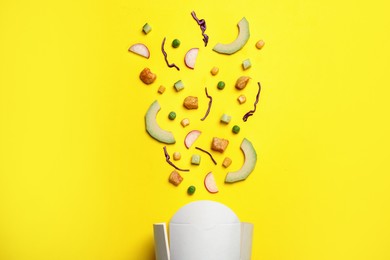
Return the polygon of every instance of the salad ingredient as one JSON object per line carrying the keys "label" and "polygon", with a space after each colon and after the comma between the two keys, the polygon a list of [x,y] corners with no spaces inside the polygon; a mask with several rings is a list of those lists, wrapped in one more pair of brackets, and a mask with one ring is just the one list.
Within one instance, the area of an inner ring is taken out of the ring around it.
{"label": "salad ingredient", "polygon": [[260,50],[261,49],[264,47],[265,43],[263,40],[259,40],[256,44],[256,48]]}
{"label": "salad ingredient", "polygon": [[197,55],[198,57],[199,48],[192,48],[186,53],[185,58],[185,64],[188,68],[193,69],[194,69],[196,61]]}
{"label": "salad ingredient", "polygon": [[212,172],[210,172],[205,176],[204,183],[205,187],[208,192],[212,193],[216,193],[218,192],[218,188],[216,184],[216,182],[214,176]]}
{"label": "salad ingredient", "polygon": [[146,85],[152,84],[155,80],[157,76],[155,75],[157,74],[152,73],[150,69],[148,68],[144,68],[141,72],[139,76],[139,77],[143,83],[148,84]]}
{"label": "salad ingredient", "polygon": [[180,40],[176,39],[175,38],[172,42],[172,47],[174,48],[178,48],[179,47],[181,43]]}
{"label": "salad ingredient", "polygon": [[166,88],[162,85],[160,85],[159,89],[158,87],[158,92],[159,94],[163,94],[165,92]]}
{"label": "salad ingredient", "polygon": [[166,162],[176,169],[176,170],[181,171],[189,171],[189,169],[182,169],[176,166],[170,159],[170,157],[166,147],[165,145],[163,148],[166,160]]}
{"label": "salad ingredient", "polygon": [[142,29],[145,34],[148,34],[152,29],[152,27],[147,23],[145,24],[144,25]]}
{"label": "salad ingredient", "polygon": [[232,54],[240,50],[247,42],[250,36],[249,28],[249,24],[245,17],[243,17],[237,24],[239,31],[237,38],[232,42],[228,44],[217,43],[214,47],[213,50],[219,53],[226,54]]}
{"label": "salad ingredient", "polygon": [[251,63],[250,59],[247,59],[243,61],[242,64],[242,68],[245,70],[249,69],[251,67]]}
{"label": "salad ingredient", "polygon": [[260,82],[258,82],[258,91],[256,97],[256,99],[254,103],[254,109],[249,111],[249,112],[246,113],[243,117],[243,121],[246,122],[248,118],[248,117],[252,116],[255,112],[256,110],[256,106],[259,101],[260,94],[261,88]]}
{"label": "salad ingredient", "polygon": [[195,193],[196,189],[196,187],[192,185],[188,187],[187,192],[189,195],[193,195]]}
{"label": "salad ingredient", "polygon": [[244,138],[242,142],[240,147],[244,155],[244,162],[242,166],[239,170],[231,172],[228,172],[225,179],[225,182],[230,183],[236,182],[238,181],[245,180],[255,168],[257,160],[257,154],[252,144],[248,139]]}
{"label": "salad ingredient", "polygon": [[161,49],[164,56],[165,61],[168,67],[174,67],[178,70],[180,70],[180,68],[176,65],[174,63],[170,64],[168,61],[167,55],[168,56],[164,48],[165,43],[166,39],[167,38],[164,38],[162,44]]}
{"label": "salad ingredient", "polygon": [[188,126],[190,124],[190,120],[188,118],[184,118],[181,122],[181,125],[184,127]]}
{"label": "salad ingredient", "polygon": [[246,98],[245,95],[240,95],[237,99],[240,104],[242,104],[246,102]]}
{"label": "salad ingredient", "polygon": [[192,17],[196,20],[197,24],[199,25],[202,32],[203,40],[205,44],[205,46],[207,46],[209,37],[206,33],[205,35],[206,26],[206,23],[204,19],[198,19],[194,11],[191,12]]}
{"label": "salad ingredient", "polygon": [[210,153],[207,151],[199,147],[194,147],[197,149],[209,155],[214,164],[217,165],[217,163],[211,154],[212,153]]}
{"label": "salad ingredient", "polygon": [[177,81],[175,84],[174,82],[174,87],[177,92],[182,90],[183,88],[184,90],[184,85],[182,81],[181,80]]}
{"label": "salad ingredient", "polygon": [[212,150],[217,151],[223,153],[226,149],[229,143],[229,141],[228,140],[221,138],[215,137],[212,139],[212,143],[211,148]]}
{"label": "salad ingredient", "polygon": [[188,96],[184,99],[183,104],[183,106],[188,109],[190,110],[193,109],[197,109],[198,107],[198,98],[194,96]]}
{"label": "salad ingredient", "polygon": [[193,130],[189,132],[186,136],[184,142],[186,148],[189,149],[198,138],[201,134],[201,131],[197,130]]}
{"label": "salad ingredient", "polygon": [[231,119],[231,116],[226,114],[223,114],[220,119],[221,122],[226,124],[230,123]]}
{"label": "salad ingredient", "polygon": [[201,156],[197,154],[193,154],[195,155],[192,155],[191,160],[191,164],[195,165],[199,165],[201,160]]}
{"label": "salad ingredient", "polygon": [[163,143],[172,144],[176,142],[172,132],[170,132],[161,128],[156,121],[157,115],[161,108],[157,100],[151,104],[146,113],[145,118],[146,131],[148,132],[150,136],[159,141]]}
{"label": "salad ingredient", "polygon": [[231,165],[232,161],[229,157],[225,157],[225,159],[223,161],[222,165],[226,168],[227,168]]}
{"label": "salad ingredient", "polygon": [[213,67],[210,72],[213,76],[217,75],[219,71],[219,68],[217,67]]}
{"label": "salad ingredient", "polygon": [[219,81],[217,85],[217,88],[221,90],[224,89],[225,85],[225,82],[223,81]]}
{"label": "salad ingredient", "polygon": [[207,89],[208,88],[205,88],[205,92],[208,99],[209,98],[208,108],[203,118],[201,118],[201,121],[204,121],[207,117],[211,109],[212,101],[212,97],[208,94]]}
{"label": "salad ingredient", "polygon": [[149,50],[146,45],[145,45],[141,43],[136,43],[138,44],[134,44],[127,50],[130,52],[132,52],[148,59],[150,57],[150,53]]}
{"label": "salad ingredient", "polygon": [[173,171],[172,171],[169,177],[169,182],[176,186],[177,186],[183,181],[183,177],[175,170]]}
{"label": "salad ingredient", "polygon": [[170,120],[174,120],[176,117],[176,113],[173,111],[171,111],[168,116],[168,117]]}
{"label": "salad ingredient", "polygon": [[236,81],[235,88],[240,90],[244,89],[247,85],[249,81],[251,78],[247,76],[243,76],[239,77]]}
{"label": "salad ingredient", "polygon": [[173,155],[173,159],[176,161],[181,159],[181,153],[179,152],[174,152]]}
{"label": "salad ingredient", "polygon": [[232,131],[234,134],[238,134],[240,130],[240,127],[238,125],[234,125],[232,128]]}

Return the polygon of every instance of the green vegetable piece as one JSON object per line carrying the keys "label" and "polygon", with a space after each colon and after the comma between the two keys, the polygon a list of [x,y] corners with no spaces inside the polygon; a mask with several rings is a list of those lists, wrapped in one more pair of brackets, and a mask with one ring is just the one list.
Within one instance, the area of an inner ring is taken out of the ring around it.
{"label": "green vegetable piece", "polygon": [[238,134],[240,130],[240,127],[238,125],[234,125],[232,128],[232,131],[234,134]]}
{"label": "green vegetable piece", "polygon": [[189,195],[193,195],[195,193],[196,189],[196,187],[192,185],[188,187],[187,192]]}
{"label": "green vegetable piece", "polygon": [[172,42],[172,47],[174,48],[178,48],[179,47],[181,43],[180,40],[176,39],[175,38]]}
{"label": "green vegetable piece", "polygon": [[201,156],[197,154],[193,154],[195,155],[192,155],[191,160],[191,164],[195,165],[199,165],[201,160]]}
{"label": "green vegetable piece", "polygon": [[231,116],[227,115],[228,114],[223,114],[220,120],[221,122],[226,124],[230,123],[231,119]]}
{"label": "green vegetable piece", "polygon": [[251,67],[251,63],[250,59],[247,59],[243,61],[242,64],[243,69],[246,70],[250,68]]}
{"label": "green vegetable piece", "polygon": [[174,85],[174,87],[178,93],[180,91],[183,89],[184,89],[184,85],[182,81],[181,80],[177,81]]}
{"label": "green vegetable piece", "polygon": [[152,29],[152,27],[147,23],[143,26],[143,30],[144,34],[148,34]]}
{"label": "green vegetable piece", "polygon": [[217,85],[217,88],[220,90],[224,89],[225,85],[226,84],[222,81],[219,81]]}
{"label": "green vegetable piece", "polygon": [[168,117],[170,120],[174,120],[176,117],[176,113],[173,111],[169,113]]}

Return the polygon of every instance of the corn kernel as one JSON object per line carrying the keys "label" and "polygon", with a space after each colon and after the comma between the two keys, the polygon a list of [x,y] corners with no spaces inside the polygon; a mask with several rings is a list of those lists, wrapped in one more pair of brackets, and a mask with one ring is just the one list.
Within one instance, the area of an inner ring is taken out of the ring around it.
{"label": "corn kernel", "polygon": [[219,71],[219,68],[217,67],[213,67],[210,72],[213,76],[217,75]]}
{"label": "corn kernel", "polygon": [[240,104],[242,104],[246,102],[246,97],[244,95],[240,95],[237,99]]}
{"label": "corn kernel", "polygon": [[162,85],[160,85],[159,89],[158,87],[158,92],[159,94],[163,94],[166,88]]}
{"label": "corn kernel", "polygon": [[181,153],[179,152],[174,152],[173,155],[173,159],[176,160],[176,161],[181,159]]}
{"label": "corn kernel", "polygon": [[265,43],[263,40],[259,40],[256,44],[256,48],[258,49],[262,49],[264,47]]}
{"label": "corn kernel", "polygon": [[222,164],[225,168],[229,167],[231,165],[232,161],[229,157],[225,157],[225,158]]}

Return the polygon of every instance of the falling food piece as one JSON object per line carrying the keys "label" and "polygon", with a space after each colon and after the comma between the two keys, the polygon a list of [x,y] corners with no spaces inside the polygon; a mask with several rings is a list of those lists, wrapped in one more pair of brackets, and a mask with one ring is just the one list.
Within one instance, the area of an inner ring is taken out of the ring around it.
{"label": "falling food piece", "polygon": [[164,56],[165,61],[168,67],[173,68],[171,67],[175,67],[178,71],[179,70],[181,69],[173,63],[170,64],[167,58],[168,54],[167,56],[167,53],[164,48],[165,43],[166,39],[167,38],[164,38],[162,43],[161,50]]}
{"label": "falling food piece", "polygon": [[219,68],[217,67],[213,67],[210,72],[213,76],[217,75],[219,71]]}
{"label": "falling food piece", "polygon": [[192,48],[186,53],[185,58],[185,64],[188,68],[193,69],[194,69],[196,61],[197,55],[198,57],[199,48]]}
{"label": "falling food piece", "polygon": [[247,59],[243,61],[242,64],[242,68],[245,70],[249,69],[251,67],[251,63],[250,59]]}
{"label": "falling food piece", "polygon": [[176,161],[181,159],[181,153],[179,152],[174,152],[173,155],[173,159]]}
{"label": "falling food piece", "polygon": [[177,186],[183,181],[183,177],[175,170],[173,171],[172,171],[169,177],[169,182],[176,186]]}
{"label": "falling food piece", "polygon": [[162,85],[160,85],[159,89],[158,87],[158,92],[159,94],[163,94],[165,92],[166,88]]}
{"label": "falling food piece", "polygon": [[147,23],[144,25],[142,31],[143,29],[144,34],[148,34],[152,29],[152,27]]}
{"label": "falling food piece", "polygon": [[263,40],[259,40],[256,44],[256,48],[260,50],[261,49],[264,47],[265,43]]}
{"label": "falling food piece", "polygon": [[229,143],[230,142],[226,139],[215,137],[212,140],[211,150],[218,151],[218,152],[223,153],[226,149]]}
{"label": "falling food piece", "polygon": [[238,78],[235,85],[235,88],[240,90],[244,89],[247,85],[250,79],[250,77],[246,76],[242,76]]}
{"label": "falling food piece", "polygon": [[130,52],[132,52],[148,59],[149,59],[150,55],[149,48],[148,50],[147,46],[141,43],[136,43],[138,44],[134,44],[127,50]]}
{"label": "falling food piece", "polygon": [[185,145],[185,146],[188,150],[198,138],[201,134],[201,131],[197,130],[193,130],[189,132],[186,136],[184,141]]}
{"label": "falling food piece", "polygon": [[242,104],[246,102],[246,97],[244,95],[240,95],[237,99],[240,104]]}
{"label": "falling food piece", "polygon": [[183,104],[184,107],[190,110],[194,109],[198,109],[198,97],[193,96],[189,96],[185,98]]}
{"label": "falling food piece", "polygon": [[181,125],[184,127],[188,126],[190,124],[190,120],[188,118],[184,118],[181,122]]}
{"label": "falling food piece", "polygon": [[178,92],[184,89],[184,85],[182,81],[180,80],[178,80],[174,85],[175,90]]}
{"label": "falling food piece", "polygon": [[208,192],[212,193],[216,193],[218,192],[218,188],[216,184],[216,182],[214,176],[212,172],[210,172],[205,176],[204,183],[205,187]]}
{"label": "falling food piece", "polygon": [[222,164],[225,168],[227,168],[231,165],[232,161],[229,157],[225,157],[225,158]]}
{"label": "falling food piece", "polygon": [[153,83],[156,79],[156,74],[152,73],[150,69],[148,68],[144,68],[141,72],[139,76],[142,82],[148,85]]}
{"label": "falling food piece", "polygon": [[192,155],[191,160],[191,164],[196,165],[200,165],[201,160],[201,156],[197,154],[193,154],[195,155]]}
{"label": "falling food piece", "polygon": [[243,117],[243,121],[246,122],[248,118],[249,117],[253,115],[255,113],[257,104],[259,101],[260,94],[261,88],[260,82],[258,82],[258,91],[256,97],[256,99],[254,103],[254,109],[249,111],[249,112],[246,113]]}

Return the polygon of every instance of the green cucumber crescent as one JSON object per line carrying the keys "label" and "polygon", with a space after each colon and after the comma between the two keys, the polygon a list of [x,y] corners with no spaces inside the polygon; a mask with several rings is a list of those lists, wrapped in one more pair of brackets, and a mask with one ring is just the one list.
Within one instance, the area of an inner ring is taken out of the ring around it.
{"label": "green cucumber crescent", "polygon": [[232,54],[240,50],[247,42],[250,36],[249,25],[249,24],[245,17],[243,17],[238,23],[237,25],[239,30],[239,33],[236,39],[232,42],[228,44],[217,43],[214,47],[213,50],[219,53],[226,54]]}
{"label": "green cucumber crescent", "polygon": [[244,180],[247,178],[254,169],[256,165],[257,159],[257,155],[255,150],[252,144],[248,139],[244,138],[242,142],[240,147],[242,151],[244,154],[244,162],[242,166],[239,170],[232,172],[228,172],[226,176],[225,181],[227,183],[231,183]]}
{"label": "green cucumber crescent", "polygon": [[152,137],[158,141],[164,143],[168,144],[172,144],[176,142],[172,132],[162,129],[158,124],[156,120],[157,115],[161,108],[160,105],[156,99],[150,106],[145,116],[145,120],[146,130],[149,134]]}

